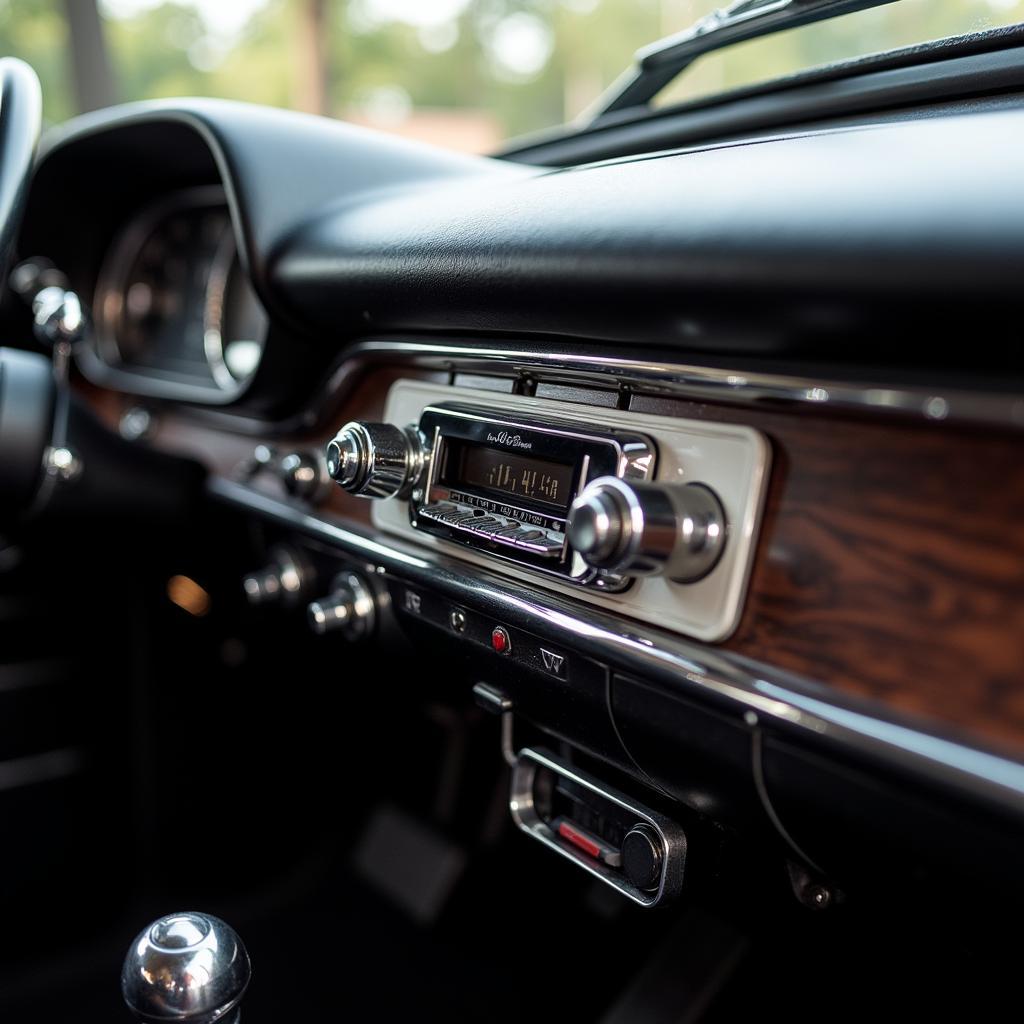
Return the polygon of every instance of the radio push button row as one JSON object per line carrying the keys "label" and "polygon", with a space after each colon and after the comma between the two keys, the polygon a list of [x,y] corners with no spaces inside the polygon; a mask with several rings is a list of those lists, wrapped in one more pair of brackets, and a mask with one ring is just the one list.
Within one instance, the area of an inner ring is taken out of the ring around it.
{"label": "radio push button row", "polygon": [[517,524],[508,524],[493,532],[492,536],[496,539],[508,542],[512,541],[521,531],[521,527]]}
{"label": "radio push button row", "polygon": [[487,516],[477,517],[468,524],[472,532],[486,535],[500,528],[504,525],[501,521],[493,517]]}
{"label": "radio push button row", "polygon": [[564,539],[553,537],[549,535],[537,543],[547,551],[551,553],[556,553],[561,551],[564,546]]}
{"label": "radio push button row", "polygon": [[525,529],[516,538],[517,546],[530,547],[532,543],[538,541],[545,536],[543,531],[535,529]]}
{"label": "radio push button row", "polygon": [[561,552],[564,546],[564,541],[553,537],[541,530],[531,529],[520,533],[515,541],[516,546],[532,553],[548,557],[556,556]]}
{"label": "radio push button row", "polygon": [[433,504],[420,506],[419,515],[425,518],[437,521],[443,521],[450,513],[455,511],[456,506],[450,503],[442,502]]}

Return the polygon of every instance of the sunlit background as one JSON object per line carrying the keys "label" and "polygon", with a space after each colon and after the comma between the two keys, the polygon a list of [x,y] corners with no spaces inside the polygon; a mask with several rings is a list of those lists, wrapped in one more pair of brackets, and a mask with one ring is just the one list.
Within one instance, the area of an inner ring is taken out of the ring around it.
{"label": "sunlit background", "polygon": [[[0,49],[31,62],[43,81],[46,117],[51,123],[110,102],[185,95],[219,96],[321,113],[470,151],[493,151],[504,139],[576,119],[630,62],[636,48],[684,28],[717,5],[711,0],[176,0],[98,0],[80,0],[0,0]],[[659,102],[679,102],[838,59],[1024,20],[1024,0],[902,0],[884,7],[742,45],[702,60],[665,91]]]}

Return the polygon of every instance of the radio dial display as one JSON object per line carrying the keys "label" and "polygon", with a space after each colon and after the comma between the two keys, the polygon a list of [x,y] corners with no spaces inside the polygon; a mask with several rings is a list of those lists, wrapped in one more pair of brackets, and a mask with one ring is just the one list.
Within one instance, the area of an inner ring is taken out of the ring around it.
{"label": "radio dial display", "polygon": [[545,503],[565,511],[571,502],[574,473],[574,466],[537,458],[519,455],[478,445],[463,443],[449,450],[445,475],[445,484],[467,487],[483,487],[499,493]]}
{"label": "radio dial display", "polygon": [[418,425],[420,437],[433,439],[424,486],[412,490],[408,514],[414,528],[532,569],[583,585],[591,583],[610,591],[629,582],[597,571],[578,557],[567,541],[566,520],[577,491],[591,479],[629,474],[632,479],[644,480],[653,473],[656,451],[649,437],[625,431],[592,431],[583,424],[507,419],[489,408],[448,404],[423,407]]}

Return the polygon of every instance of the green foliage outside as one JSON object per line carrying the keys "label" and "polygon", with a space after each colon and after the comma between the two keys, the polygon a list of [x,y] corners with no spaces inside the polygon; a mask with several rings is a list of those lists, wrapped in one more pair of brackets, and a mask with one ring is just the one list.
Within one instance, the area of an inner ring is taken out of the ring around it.
{"label": "green foliage outside", "polygon": [[[635,49],[672,31],[678,31],[716,5],[710,0],[468,0],[451,24],[428,30],[382,16],[372,0],[338,0],[328,5],[325,32],[327,110],[343,117],[376,95],[408,96],[417,108],[484,110],[494,117],[503,135],[514,135],[557,124],[576,114],[628,65]],[[229,45],[211,46],[206,23],[194,4],[179,0],[141,9],[130,17],[104,19],[120,100],[189,95],[212,95],[286,107],[296,105],[302,62],[308,59],[300,28],[302,0],[267,0]],[[837,59],[1024,19],[1024,0],[904,0],[886,7],[744,45],[703,60],[665,92],[665,100],[677,101]],[[58,122],[78,112],[71,93],[63,5],[55,0],[0,0],[0,49],[32,63],[43,81],[46,119]],[[513,15],[546,34],[551,52],[540,68],[526,73],[501,65],[493,45]]]}

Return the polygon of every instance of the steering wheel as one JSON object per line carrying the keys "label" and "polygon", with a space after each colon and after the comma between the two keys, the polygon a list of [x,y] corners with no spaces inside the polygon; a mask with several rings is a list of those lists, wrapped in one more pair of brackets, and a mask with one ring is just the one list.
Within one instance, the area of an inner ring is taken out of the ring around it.
{"label": "steering wheel", "polygon": [[[53,400],[53,381],[48,360],[39,354],[0,348],[0,513],[9,512],[24,505],[34,492],[40,477],[43,454],[50,437]],[[35,72],[25,63],[13,58],[0,59],[0,280],[5,275],[17,236],[28,193],[28,187],[41,126],[41,88]]]}
{"label": "steering wheel", "polygon": [[34,71],[24,62],[14,58],[0,59],[0,264],[5,269],[16,237],[27,196],[28,186],[41,126],[41,91],[39,81]]}

